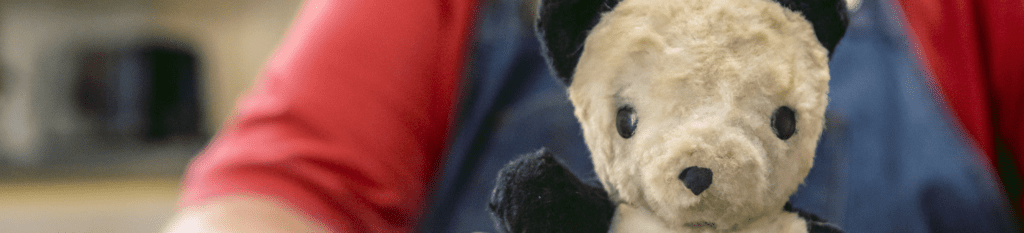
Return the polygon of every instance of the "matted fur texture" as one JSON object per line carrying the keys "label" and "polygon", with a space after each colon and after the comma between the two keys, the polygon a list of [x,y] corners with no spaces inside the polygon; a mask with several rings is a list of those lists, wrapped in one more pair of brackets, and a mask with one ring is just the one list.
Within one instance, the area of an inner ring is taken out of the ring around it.
{"label": "matted fur texture", "polygon": [[[800,15],[768,0],[626,0],[604,15],[588,36],[571,85],[567,88],[593,157],[596,172],[613,202],[650,211],[670,229],[677,231],[725,231],[749,229],[753,225],[769,224],[783,219],[783,205],[804,179],[812,166],[815,146],[822,130],[828,90],[828,51],[817,40],[811,24]],[[712,185],[700,195],[693,195],[678,178],[681,171],[690,166],[710,168],[714,173]],[[772,112],[782,106],[788,106],[796,111],[796,133],[786,141],[777,138],[770,125]],[[616,109],[626,105],[633,106],[639,119],[635,135],[628,139],[621,138],[615,128]]]}

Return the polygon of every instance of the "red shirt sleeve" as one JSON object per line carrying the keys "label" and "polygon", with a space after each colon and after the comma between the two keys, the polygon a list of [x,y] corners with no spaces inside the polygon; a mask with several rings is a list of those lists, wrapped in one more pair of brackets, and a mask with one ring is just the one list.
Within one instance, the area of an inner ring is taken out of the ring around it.
{"label": "red shirt sleeve", "polygon": [[[968,134],[963,136],[979,149],[980,158],[996,169],[996,142],[1000,140],[1006,144],[1019,171],[1024,171],[1024,3],[1018,0],[994,0],[972,1],[946,0],[900,0],[899,3],[903,10],[927,68],[956,118]],[[1018,177],[1022,174],[1012,174]]]}
{"label": "red shirt sleeve", "polygon": [[260,81],[251,93],[241,101],[232,119],[200,156],[194,160],[186,174],[182,194],[182,206],[194,205],[214,197],[231,194],[267,195],[297,208],[336,231],[413,231],[422,210],[431,180],[440,163],[453,112],[458,85],[461,78],[469,33],[476,2],[469,0],[397,0],[391,1],[309,0],[304,5],[292,28],[264,70]]}

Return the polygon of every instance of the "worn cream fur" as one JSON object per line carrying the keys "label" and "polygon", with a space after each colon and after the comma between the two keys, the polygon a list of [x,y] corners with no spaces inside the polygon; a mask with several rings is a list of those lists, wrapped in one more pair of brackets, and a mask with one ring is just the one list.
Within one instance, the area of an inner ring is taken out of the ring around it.
{"label": "worn cream fur", "polygon": [[[799,14],[768,0],[625,0],[604,15],[588,36],[568,92],[593,157],[596,173],[612,199],[619,206],[612,229],[630,229],[629,224],[643,218],[660,223],[664,230],[672,232],[772,231],[786,229],[800,219],[783,211],[783,205],[803,181],[812,166],[815,147],[823,127],[829,80],[827,50],[817,41],[811,24]],[[714,173],[712,186],[698,196],[690,192],[678,178],[681,171],[690,166],[710,168]],[[779,106],[788,106],[796,111],[797,131],[789,140],[781,140],[772,132],[771,115]],[[618,136],[615,123],[617,109],[624,105],[632,105],[637,112],[638,124],[635,135],[628,139]]]}

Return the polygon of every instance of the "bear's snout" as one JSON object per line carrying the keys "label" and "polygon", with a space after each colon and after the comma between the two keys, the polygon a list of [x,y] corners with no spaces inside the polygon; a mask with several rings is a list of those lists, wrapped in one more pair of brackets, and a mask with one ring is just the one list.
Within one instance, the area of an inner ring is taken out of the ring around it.
{"label": "bear's snout", "polygon": [[698,195],[710,187],[713,179],[713,173],[711,169],[696,166],[692,166],[685,169],[680,173],[678,177],[684,184],[694,195]]}

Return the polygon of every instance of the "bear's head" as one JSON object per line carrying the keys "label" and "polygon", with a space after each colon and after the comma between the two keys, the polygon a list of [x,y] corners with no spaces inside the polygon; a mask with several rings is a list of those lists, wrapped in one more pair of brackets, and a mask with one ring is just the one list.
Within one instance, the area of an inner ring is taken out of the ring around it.
{"label": "bear's head", "polygon": [[847,27],[843,0],[606,0],[602,1],[544,0],[539,13],[538,32],[555,75],[565,83],[593,159],[595,170],[613,202],[646,209],[674,228],[701,226],[736,227],[756,220],[770,211],[779,211],[803,181],[812,166],[816,144],[823,129],[828,90],[830,54]]}

